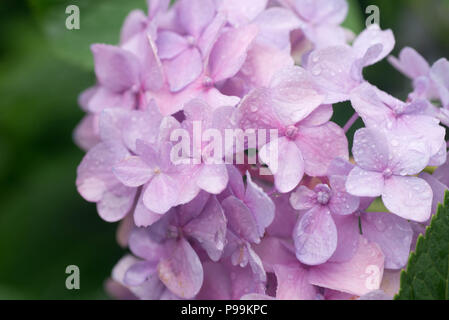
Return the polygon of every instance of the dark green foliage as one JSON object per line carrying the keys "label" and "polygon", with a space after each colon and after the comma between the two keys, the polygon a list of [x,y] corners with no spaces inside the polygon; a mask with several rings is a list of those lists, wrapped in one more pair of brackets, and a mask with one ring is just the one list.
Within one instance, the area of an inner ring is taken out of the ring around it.
{"label": "dark green foliage", "polygon": [[444,203],[439,205],[437,212],[433,218],[430,225],[427,229],[425,235],[420,235],[417,242],[416,250],[411,254],[406,271],[401,272],[401,284],[399,292],[395,299],[402,300],[448,300],[449,298],[449,192],[446,192]]}

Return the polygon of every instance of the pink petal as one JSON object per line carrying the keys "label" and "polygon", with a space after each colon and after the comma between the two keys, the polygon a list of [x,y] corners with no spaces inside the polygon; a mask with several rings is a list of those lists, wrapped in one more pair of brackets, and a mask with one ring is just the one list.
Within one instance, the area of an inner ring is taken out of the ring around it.
{"label": "pink petal", "polygon": [[123,139],[128,148],[133,151],[136,151],[136,143],[139,139],[148,143],[156,143],[164,129],[163,125],[169,122],[170,118],[162,118],[156,105],[155,105],[152,100],[145,111],[134,111],[130,112],[123,128]]}
{"label": "pink petal", "polygon": [[216,263],[208,261],[203,263],[204,275],[204,279],[203,284],[200,291],[196,297],[196,299],[201,300],[224,300],[231,299],[232,289],[232,282],[230,277],[229,272],[226,267],[223,263]]}
{"label": "pink petal", "polygon": [[246,176],[247,186],[244,199],[245,203],[251,211],[256,220],[259,232],[260,237],[263,237],[265,230],[272,222],[274,218],[275,212],[275,207],[273,202],[269,196],[264,192],[262,188],[252,181],[250,174],[247,171]]}
{"label": "pink petal", "polygon": [[[409,135],[402,130],[398,130],[398,132],[391,133],[388,138],[389,138],[391,157],[389,166],[395,175],[415,175],[422,171],[428,164],[430,160],[430,149],[432,145],[427,139],[423,139],[423,136]],[[420,121],[420,126],[427,129],[428,134],[433,135],[432,128],[427,127],[424,121]],[[439,135],[437,131],[435,136]],[[444,133],[443,129],[440,133]]]}
{"label": "pink petal", "polygon": [[248,267],[244,268],[238,267],[234,267],[231,273],[231,277],[234,272],[234,277],[233,282],[231,299],[240,299],[244,295],[249,292],[260,294],[265,293],[265,287],[263,282],[256,278],[252,270]]}
{"label": "pink petal", "polygon": [[393,298],[399,291],[400,285],[400,277],[402,270],[391,270],[385,269],[384,272],[381,285],[381,289],[388,295]]}
{"label": "pink petal", "polygon": [[203,270],[201,262],[196,253],[190,245],[185,239],[181,238],[181,239],[171,244],[171,250],[173,250],[170,256],[161,260],[158,266],[158,272],[160,280],[174,293],[180,297],[186,299],[193,298],[199,291],[203,282]]}
{"label": "pink petal", "polygon": [[350,92],[353,89],[359,84],[360,79],[352,77],[352,71],[356,58],[351,47],[344,45],[339,46],[333,46],[313,51],[309,56],[307,60],[307,69],[311,74],[317,84],[319,84],[323,91],[327,93],[327,97],[324,103],[334,103],[347,100]]}
{"label": "pink petal", "polygon": [[183,27],[185,31],[196,38],[200,36],[206,26],[211,22],[214,17],[215,11],[215,6],[212,0],[180,0],[177,4],[176,8],[177,12],[177,16],[179,20],[179,24]]}
{"label": "pink petal", "polygon": [[131,188],[119,185],[115,187],[110,189],[109,189],[103,193],[102,198],[97,204],[97,210],[100,217],[104,220],[108,222],[114,222],[118,221],[122,219],[129,213],[132,208],[134,201],[136,190]]}
{"label": "pink petal", "polygon": [[126,18],[121,31],[120,40],[122,44],[129,40],[132,37],[138,33],[144,31],[148,23],[148,19],[145,15],[143,11],[139,10],[132,10]]}
{"label": "pink petal", "polygon": [[126,272],[124,276],[124,281],[126,285],[131,286],[137,286],[143,284],[151,275],[155,273],[157,265],[156,263],[152,262],[145,261],[141,261],[136,263],[129,268]]}
{"label": "pink petal", "polygon": [[166,250],[165,243],[160,238],[157,233],[162,231],[166,231],[166,221],[161,220],[150,229],[146,228],[147,229],[141,228],[134,229],[130,236],[129,243],[129,247],[132,253],[141,258],[148,261],[153,262],[158,262],[162,256],[166,255]]}
{"label": "pink petal", "polygon": [[162,214],[166,212],[171,208],[176,205],[178,200],[179,186],[176,180],[169,176],[163,173],[159,173],[150,181],[144,193],[143,197],[143,201],[146,207],[150,210],[156,213]]}
{"label": "pink petal", "polygon": [[112,172],[113,165],[117,163],[129,155],[128,151],[122,146],[117,144],[113,145],[108,145],[104,143],[98,144],[87,153],[80,164],[77,170],[77,178],[76,183],[78,191],[87,201],[96,202],[101,200],[104,193],[116,186],[121,184],[115,177]]}
{"label": "pink petal", "polygon": [[313,26],[305,29],[304,32],[308,40],[313,43],[316,49],[320,49],[325,48],[331,46],[346,45],[348,36],[347,34],[347,30],[342,27],[328,24],[323,25]]}
{"label": "pink petal", "polygon": [[268,295],[263,294],[251,293],[252,294],[247,294],[241,297],[240,300],[276,300],[275,298]]}
{"label": "pink petal", "polygon": [[385,180],[385,186],[382,195],[383,202],[388,210],[403,218],[419,222],[423,222],[430,218],[432,203],[432,190],[428,184],[422,179],[415,177],[407,177],[393,176]]}
{"label": "pink petal", "polygon": [[238,80],[242,81],[242,84],[236,84],[237,88],[231,87],[231,91],[226,93],[231,93],[235,95],[241,96],[249,92],[251,89],[259,87],[269,87],[271,80],[276,73],[284,68],[293,66],[294,62],[289,53],[269,45],[261,43],[256,41],[250,48],[247,55],[247,58],[240,72],[232,80]]}
{"label": "pink petal", "polygon": [[328,172],[327,176],[331,177],[332,176],[338,175],[343,176],[347,176],[354,167],[354,165],[348,161],[340,158],[335,158],[332,162],[328,170]]}
{"label": "pink petal", "polygon": [[[436,213],[437,207],[438,207],[438,203],[444,203],[444,195],[446,190],[449,189],[447,185],[443,184],[438,178],[438,174],[434,172],[434,173],[435,174],[431,175],[426,172],[422,172],[418,177],[423,179],[428,183],[432,190],[433,195],[432,200],[432,213]],[[443,168],[441,167],[436,170]]]}
{"label": "pink petal", "polygon": [[267,281],[266,273],[264,269],[262,261],[255,251],[251,247],[248,242],[245,249],[248,260],[251,270],[255,277],[256,281],[263,283]]}
{"label": "pink petal", "polygon": [[431,69],[430,74],[431,78],[435,83],[444,107],[449,107],[449,78],[448,74],[449,70],[449,63],[447,59],[443,58],[434,63]]}
{"label": "pink petal", "polygon": [[189,222],[183,229],[186,234],[196,239],[205,250],[213,261],[218,261],[220,258],[224,248],[226,239],[226,232],[227,222],[222,208],[215,197],[210,197],[206,205],[199,216]]}
{"label": "pink petal", "polygon": [[205,278],[203,287],[197,297],[197,299],[202,300],[215,299],[219,300],[240,299],[241,297],[249,292],[259,294],[265,294],[264,284],[257,280],[249,267],[245,268],[242,268],[238,266],[233,266],[225,260],[220,263],[216,263],[208,262],[204,263]]}
{"label": "pink petal", "polygon": [[339,291],[329,289],[325,288],[327,289],[324,289],[324,296],[325,300],[334,300],[338,301],[343,300],[352,300],[356,299],[357,296],[353,295],[355,294],[350,294]]}
{"label": "pink petal", "polygon": [[447,162],[447,151],[446,142],[444,142],[437,153],[430,157],[428,165],[431,166],[440,166]]}
{"label": "pink petal", "polygon": [[295,141],[304,158],[305,167],[305,171],[308,175],[315,176],[324,176],[327,172],[329,166],[334,159],[338,157],[339,158],[348,159],[348,142],[345,134],[342,128],[332,122],[329,122],[321,126],[315,127],[306,127],[300,126],[299,131],[300,133],[298,137]]}
{"label": "pink petal", "polygon": [[290,35],[291,31],[298,29],[301,25],[300,21],[292,11],[283,8],[277,7],[271,7],[261,13],[253,22],[259,27],[258,41],[278,48],[282,50],[289,50],[290,46]]}
{"label": "pink petal", "polygon": [[221,14],[217,14],[213,20],[205,29],[201,36],[198,40],[198,47],[201,52],[203,57],[208,59],[211,51],[213,47],[218,39],[222,30],[226,23],[226,17]]}
{"label": "pink petal", "polygon": [[346,186],[347,192],[353,195],[363,197],[376,197],[382,194],[384,187],[384,178],[381,172],[366,171],[358,167],[353,168],[347,177]]}
{"label": "pink petal", "polygon": [[298,212],[291,205],[289,201],[290,195],[288,194],[284,194],[273,198],[276,208],[275,217],[273,221],[267,229],[267,234],[274,237],[285,238],[290,238],[294,227],[298,218]]}
{"label": "pink petal", "polygon": [[173,92],[177,92],[183,89],[188,85],[198,78],[202,71],[203,70],[202,59],[198,49],[194,48],[189,48],[176,57],[170,60],[166,60],[163,64],[168,81],[170,85],[170,90]]}
{"label": "pink petal", "polygon": [[270,85],[273,104],[278,115],[285,125],[295,124],[310,115],[324,100],[324,96],[320,95],[316,86],[306,71],[300,67],[297,66],[293,67],[285,68],[275,74]]}
{"label": "pink petal", "polygon": [[119,93],[113,91],[104,86],[102,86],[93,94],[89,101],[87,106],[89,111],[94,113],[98,113],[102,111],[107,108],[112,108],[117,107],[125,109],[131,109],[135,108],[136,102],[136,97],[134,93],[130,91]]}
{"label": "pink petal", "polygon": [[290,199],[290,203],[293,208],[297,210],[303,210],[310,209],[316,205],[317,204],[316,199],[316,193],[305,186],[300,185],[295,191],[291,193]]}
{"label": "pink petal", "polygon": [[413,233],[410,223],[390,213],[372,212],[367,212],[362,215],[361,219],[361,224],[363,236],[369,240],[379,245],[385,257],[385,268],[392,269],[401,269],[406,265],[409,257]]}
{"label": "pink petal", "polygon": [[226,167],[224,164],[204,164],[202,168],[199,173],[197,184],[201,189],[213,194],[218,194],[222,192],[226,187],[228,183],[228,175]]}
{"label": "pink petal", "polygon": [[150,145],[150,144],[140,139],[136,141],[136,153],[139,157],[145,164],[148,168],[152,169],[152,177],[158,170],[162,171],[159,166],[162,166],[163,164],[161,160],[162,152],[162,147],[160,146],[159,150],[155,150],[154,145]]}
{"label": "pink petal", "polygon": [[395,39],[393,34],[391,30],[382,31],[377,24],[372,24],[359,35],[355,40],[353,44],[353,49],[355,50],[357,57],[362,57],[367,51],[371,47],[377,44],[382,45],[382,49],[379,55],[370,60],[365,62],[364,66],[372,65],[386,57],[391,52],[394,47],[395,43]]}
{"label": "pink petal", "polygon": [[177,175],[173,177],[176,180],[179,187],[179,195],[178,204],[186,204],[193,200],[202,190],[198,187],[197,180],[197,173],[198,167],[194,166],[188,165],[182,168],[184,169],[178,171]]}
{"label": "pink petal", "polygon": [[[123,141],[123,133],[125,130],[132,111],[119,108],[110,108],[103,110],[99,117],[99,131],[101,140],[108,144],[114,144],[121,143],[127,147]],[[134,152],[135,148],[128,148]]]}
{"label": "pink petal", "polygon": [[302,267],[299,263],[289,265],[275,265],[274,269],[277,279],[278,284],[276,294],[276,298],[280,300],[314,300],[316,297],[317,291],[315,287],[309,283],[308,276],[308,271]]}
{"label": "pink petal", "polygon": [[[366,125],[372,128],[375,128],[381,125],[388,125],[388,123],[392,123],[394,119],[393,119],[390,108],[385,105],[377,94],[376,88],[366,82],[355,89],[351,93],[351,103],[353,107],[356,111],[361,117]],[[394,99],[389,103],[403,103],[398,100]]]}
{"label": "pink petal", "polygon": [[91,48],[94,55],[95,65],[95,70],[98,81],[104,86],[114,92],[122,92],[129,89],[139,82],[139,66],[138,61],[134,55],[128,51],[114,46],[101,44],[95,44]]}
{"label": "pink petal", "polygon": [[122,248],[126,248],[128,247],[129,239],[131,233],[135,226],[134,222],[133,217],[130,213],[121,221],[120,222],[116,231],[116,238],[117,242]]}
{"label": "pink petal", "polygon": [[218,82],[229,78],[235,75],[241,68],[245,61],[249,47],[256,36],[258,32],[258,28],[254,25],[249,25],[235,29],[231,29],[222,34],[211,51],[209,63],[209,69],[210,75],[214,82]]}
{"label": "pink petal", "polygon": [[378,289],[380,285],[384,268],[384,257],[379,247],[374,243],[369,243],[366,239],[362,239],[357,252],[350,261],[339,263],[328,263],[312,268],[309,272],[309,282],[318,286],[340,291],[360,296],[374,290]]}
{"label": "pink petal", "polygon": [[177,223],[180,225],[185,225],[192,220],[196,218],[201,214],[208,203],[211,197],[213,196],[202,190],[194,199],[189,202],[178,208]]}
{"label": "pink petal", "polygon": [[244,2],[237,0],[221,0],[219,5],[218,10],[226,15],[229,23],[236,27],[249,23],[255,19],[267,6],[268,0],[248,0]]}
{"label": "pink petal", "polygon": [[130,156],[114,166],[113,171],[116,177],[125,185],[129,187],[136,187],[140,186],[144,184],[153,177],[154,173],[152,169],[139,157],[135,156]]}
{"label": "pink petal", "polygon": [[257,243],[260,241],[260,237],[256,220],[249,209],[244,202],[237,198],[233,196],[228,196],[221,204],[228,220],[228,224],[229,228],[235,232],[238,236],[243,238],[253,243]]}
{"label": "pink petal", "polygon": [[170,0],[147,0],[148,12],[149,17],[153,18],[158,14],[160,14],[166,12],[170,5]]}
{"label": "pink petal", "polygon": [[346,1],[342,0],[320,0],[316,1],[298,0],[293,0],[292,4],[297,12],[308,21],[316,23],[322,23],[322,21],[326,21],[327,23],[337,25],[343,22],[346,17],[348,10],[348,5]]}
{"label": "pink petal", "polygon": [[[303,158],[302,154],[294,142],[289,140],[284,136],[279,139],[271,142],[263,146],[259,153],[260,160],[268,166],[275,178],[275,184],[277,189],[282,193],[288,192],[294,189],[298,184],[304,175]],[[280,155],[282,155],[282,159],[278,159]]]}
{"label": "pink petal", "polygon": [[378,131],[365,128],[357,130],[354,136],[353,151],[354,160],[356,161],[357,165],[366,170],[381,172],[387,168],[389,159],[389,149],[386,137]]}
{"label": "pink petal", "polygon": [[175,57],[188,48],[188,44],[186,39],[180,35],[174,32],[168,31],[161,31],[158,35],[156,42],[157,47],[158,51],[157,50],[160,59],[171,59]]}
{"label": "pink petal", "polygon": [[261,259],[265,270],[270,273],[274,272],[275,265],[286,265],[298,263],[296,257],[284,246],[279,238],[269,236],[271,237],[264,237],[260,243],[253,247],[255,251]]}
{"label": "pink petal", "polygon": [[90,99],[94,96],[96,92],[99,88],[98,86],[93,86],[83,91],[78,97],[78,103],[82,110],[87,111],[89,110],[88,104],[89,104]]}
{"label": "pink petal", "polygon": [[236,115],[238,125],[243,129],[252,129],[256,127],[260,129],[281,129],[284,125],[281,120],[277,115],[273,107],[273,104],[271,98],[271,90],[264,88],[257,88],[243,98],[238,108]]}
{"label": "pink petal", "polygon": [[337,229],[328,209],[320,206],[316,206],[308,211],[305,215],[301,217],[294,229],[293,235],[296,251],[296,256],[302,263],[310,265],[318,265],[324,263],[332,256],[336,249],[337,245]]}
{"label": "pink petal", "polygon": [[333,114],[333,110],[332,105],[321,105],[318,107],[308,115],[305,119],[301,121],[301,125],[308,127],[315,126],[319,126],[324,124],[331,120]]}
{"label": "pink petal", "polygon": [[77,126],[74,132],[74,139],[76,144],[81,148],[86,151],[90,149],[100,142],[98,124],[98,116],[92,115],[86,115]]}
{"label": "pink petal", "polygon": [[[125,291],[125,297],[129,299],[136,299],[136,298],[152,300],[156,299],[160,299],[161,295],[166,289],[164,285],[160,282],[157,276],[150,276],[142,285],[136,286],[127,286],[128,292]],[[112,272],[112,279],[118,283],[124,286],[125,285],[124,280],[126,272],[130,267],[139,262],[139,260],[134,257],[130,255],[124,257],[117,263]],[[120,298],[124,298],[121,295]]]}
{"label": "pink petal", "polygon": [[240,101],[240,98],[236,96],[230,96],[223,94],[218,90],[215,88],[211,88],[203,92],[203,98],[210,106],[214,108],[218,108],[227,106],[231,106],[233,107],[237,105]]}
{"label": "pink petal", "polygon": [[212,111],[210,106],[204,101],[200,99],[193,99],[185,104],[184,109],[183,109],[186,119],[187,120],[191,122],[196,120],[198,121],[202,121],[206,122],[210,118],[209,113]]}
{"label": "pink petal", "polygon": [[399,60],[391,55],[388,60],[394,67],[405,75],[412,79],[418,78],[420,76],[427,76],[429,73],[430,67],[426,60],[414,49],[409,47],[404,47],[401,51],[399,55]]}
{"label": "pink petal", "polygon": [[143,195],[146,189],[144,189],[141,193],[136,205],[136,207],[134,210],[134,216],[133,214],[134,222],[135,226],[140,227],[147,227],[152,225],[160,219],[161,219],[162,215],[156,213],[151,211],[152,210],[147,209],[143,202]]}
{"label": "pink petal", "polygon": [[350,260],[355,254],[359,246],[360,235],[360,231],[358,222],[358,217],[352,215],[344,216],[338,215],[334,215],[333,218],[335,223],[337,227],[337,237],[338,241],[336,250],[332,256],[329,260],[329,262],[345,262]]}
{"label": "pink petal", "polygon": [[158,91],[163,87],[165,79],[162,64],[158,55],[156,45],[151,37],[148,33],[140,33],[134,37],[124,45],[124,48],[135,54],[139,59],[141,67],[140,68],[141,85],[145,90]]}
{"label": "pink petal", "polygon": [[164,167],[169,167],[176,163],[171,160],[171,151],[173,147],[173,143],[169,140],[173,131],[181,128],[181,125],[176,118],[172,116],[167,116],[169,117],[164,117],[160,123],[159,131],[156,137],[148,141],[154,141],[160,145],[161,150],[160,160],[167,161],[165,165],[161,164],[161,168]]}
{"label": "pink petal", "polygon": [[334,176],[329,178],[330,180],[330,185],[332,189],[332,196],[329,203],[329,208],[333,214],[345,215],[350,214],[356,211],[359,207],[360,202],[359,198],[351,195],[346,192],[345,185],[346,181],[345,177],[339,176]]}
{"label": "pink petal", "polygon": [[447,161],[447,162],[435,170],[433,176],[444,184],[449,186],[449,161]]}
{"label": "pink petal", "polygon": [[227,165],[227,167],[229,178],[229,186],[231,190],[233,195],[240,199],[244,198],[245,191],[245,187],[243,183],[243,179],[242,175],[238,169],[235,166],[231,165]]}

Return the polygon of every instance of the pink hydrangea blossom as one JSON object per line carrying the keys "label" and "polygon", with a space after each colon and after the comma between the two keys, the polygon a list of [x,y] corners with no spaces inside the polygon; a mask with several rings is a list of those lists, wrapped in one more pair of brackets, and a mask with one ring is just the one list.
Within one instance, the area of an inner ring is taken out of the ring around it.
{"label": "pink hydrangea blossom", "polygon": [[[147,14],[135,9],[125,20],[118,45],[92,44],[97,83],[79,96],[79,103],[86,115],[75,130],[74,141],[87,152],[77,171],[76,187],[83,198],[96,204],[100,217],[109,222],[121,221],[117,237],[120,245],[131,251],[118,262],[107,285],[108,290],[114,297],[132,299],[389,299],[397,290],[399,270],[405,267],[418,235],[423,232],[449,184],[449,174],[445,125],[449,124],[449,62],[443,58],[430,65],[412,48],[403,48],[398,58],[390,57],[388,61],[413,81],[413,90],[405,103],[370,84],[363,76],[363,68],[377,63],[389,55],[396,43],[392,32],[373,24],[357,36],[351,37],[341,25],[349,8],[345,0],[244,0],[179,0],[171,6],[168,0],[151,0]],[[349,101],[355,114],[343,128],[332,121],[336,103]],[[359,116],[365,125],[351,137],[345,133]],[[432,175],[424,170],[429,166],[437,167]],[[232,139],[230,146],[225,138],[229,133]]]}

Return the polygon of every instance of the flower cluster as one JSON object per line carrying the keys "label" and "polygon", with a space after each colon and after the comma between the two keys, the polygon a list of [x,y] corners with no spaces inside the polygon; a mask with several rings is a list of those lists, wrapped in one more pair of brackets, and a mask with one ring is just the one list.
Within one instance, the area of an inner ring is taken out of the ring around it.
{"label": "flower cluster", "polygon": [[[404,103],[364,80],[363,69],[387,57],[395,45],[393,33],[373,24],[357,36],[340,26],[349,10],[345,0],[178,0],[172,7],[169,0],[150,0],[148,13],[137,10],[130,13],[123,26],[119,46],[96,44],[92,46],[97,84],[80,95],[79,103],[87,114],[75,131],[75,140],[87,153],[79,167],[76,184],[79,192],[87,201],[96,203],[99,216],[109,222],[121,221],[117,241],[132,252],[118,262],[108,283],[109,292],[119,298],[164,299],[304,299],[389,298],[397,288],[398,270],[404,268],[417,236],[423,231],[449,183],[444,124],[449,126],[449,62],[443,58],[431,66],[412,48],[403,49],[398,58],[389,57],[391,64],[413,80],[413,91]],[[355,113],[343,129],[331,121],[334,108],[344,108],[343,101],[350,101]],[[359,116],[366,127],[356,131],[350,151],[346,133]],[[219,136],[230,129],[237,133],[234,138],[248,139],[239,145],[225,143]],[[249,135],[274,129],[277,135],[258,135],[257,147],[251,147]],[[245,161],[223,161],[237,154]],[[373,213],[373,202],[384,211]],[[438,167],[433,174],[428,173],[427,167]],[[180,146],[179,139],[194,143]]]}

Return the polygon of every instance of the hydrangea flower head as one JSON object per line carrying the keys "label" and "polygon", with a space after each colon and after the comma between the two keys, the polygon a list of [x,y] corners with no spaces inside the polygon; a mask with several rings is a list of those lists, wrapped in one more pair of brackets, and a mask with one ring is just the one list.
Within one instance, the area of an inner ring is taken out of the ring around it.
{"label": "hydrangea flower head", "polygon": [[362,128],[355,133],[353,152],[357,166],[349,173],[346,185],[348,192],[354,195],[372,197],[381,196],[386,207],[392,212],[403,218],[421,222],[427,220],[430,216],[432,197],[432,191],[429,185],[422,179],[412,176],[423,170],[427,163],[420,153],[403,152],[401,144],[397,146],[397,150],[391,150],[386,138],[382,133],[374,129]]}
{"label": "hydrangea flower head", "polygon": [[[413,91],[404,102],[373,86],[362,76],[363,69],[377,63],[389,55],[396,43],[392,31],[372,25],[354,38],[341,26],[349,8],[345,0],[244,0],[178,0],[172,6],[168,0],[150,0],[148,13],[138,10],[131,12],[124,22],[119,45],[93,44],[92,49],[97,83],[80,95],[79,102],[86,114],[75,132],[75,141],[87,152],[77,171],[76,189],[86,200],[95,203],[100,217],[109,222],[121,222],[118,233],[119,243],[131,251],[116,264],[108,285],[109,292],[117,298],[164,299],[381,299],[393,297],[400,269],[406,267],[409,254],[449,185],[449,173],[445,124],[449,124],[449,62],[443,58],[430,65],[414,49],[406,48],[391,63],[413,81]],[[331,120],[337,108],[348,108],[354,115],[343,128]],[[345,133],[359,116],[365,125],[351,137]],[[427,166],[437,167],[432,175]]]}

